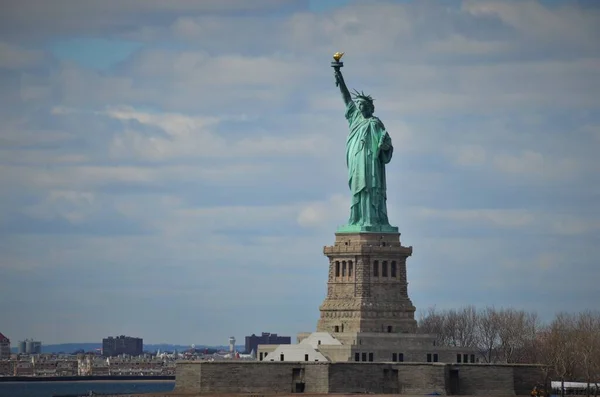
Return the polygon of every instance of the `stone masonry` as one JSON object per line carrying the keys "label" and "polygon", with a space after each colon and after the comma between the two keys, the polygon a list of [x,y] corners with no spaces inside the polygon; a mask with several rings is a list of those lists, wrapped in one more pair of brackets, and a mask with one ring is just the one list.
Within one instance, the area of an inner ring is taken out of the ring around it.
{"label": "stone masonry", "polygon": [[399,233],[359,233],[353,234],[337,233],[334,246],[324,246],[324,253],[329,259],[329,269],[326,298],[320,308],[320,316],[316,332],[345,333],[375,332],[398,333],[413,333],[417,327],[414,317],[415,308],[408,296],[406,270],[406,258],[412,255],[412,247],[401,246]]}
{"label": "stone masonry", "polygon": [[442,395],[492,395],[503,396],[528,394],[534,385],[544,380],[543,367],[538,365],[514,365],[506,364],[492,365],[470,364],[414,363],[330,363],[298,362],[246,362],[234,361],[212,362],[196,362],[178,362],[176,380],[175,393],[198,394],[227,394],[250,393],[260,394],[323,393],[345,393],[404,394],[421,395],[435,393]]}

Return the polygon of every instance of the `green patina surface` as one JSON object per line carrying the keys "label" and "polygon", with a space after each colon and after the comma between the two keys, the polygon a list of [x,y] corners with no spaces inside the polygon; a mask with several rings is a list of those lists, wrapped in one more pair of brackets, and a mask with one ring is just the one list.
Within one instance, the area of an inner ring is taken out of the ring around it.
{"label": "green patina surface", "polygon": [[382,233],[398,233],[398,228],[389,224],[386,204],[387,194],[385,167],[392,159],[393,149],[392,141],[381,120],[373,115],[374,109],[373,99],[369,96],[362,93],[355,92],[353,99],[341,74],[341,63],[333,64],[337,87],[339,87],[346,106],[345,116],[349,126],[349,133],[346,143],[346,161],[348,169],[348,183],[352,196],[350,214],[347,224],[338,228],[337,233],[377,232]]}

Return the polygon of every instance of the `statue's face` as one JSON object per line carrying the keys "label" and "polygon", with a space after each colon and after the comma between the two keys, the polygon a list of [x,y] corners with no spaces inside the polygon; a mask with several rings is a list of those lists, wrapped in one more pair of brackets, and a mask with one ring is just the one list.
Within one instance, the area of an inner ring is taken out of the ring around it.
{"label": "statue's face", "polygon": [[367,101],[360,99],[356,101],[356,105],[359,110],[363,116],[364,117],[366,118],[371,117],[373,113],[370,105]]}

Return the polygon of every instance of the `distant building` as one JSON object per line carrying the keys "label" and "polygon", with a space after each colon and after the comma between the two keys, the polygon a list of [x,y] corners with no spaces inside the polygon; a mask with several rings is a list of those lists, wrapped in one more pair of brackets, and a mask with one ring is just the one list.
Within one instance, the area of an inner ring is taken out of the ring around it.
{"label": "distant building", "polygon": [[291,344],[291,336],[279,336],[275,333],[271,333],[263,332],[260,337],[254,334],[245,337],[245,350],[246,354],[250,354],[253,350],[256,353],[259,344],[264,345],[278,345]]}
{"label": "distant building", "polygon": [[32,339],[26,339],[26,340],[18,342],[18,353],[21,354],[41,354],[41,350],[42,344],[40,341],[35,341]]}
{"label": "distant building", "polygon": [[143,354],[143,339],[139,338],[124,336],[120,336],[116,337],[112,337],[104,338],[102,342],[102,355],[106,357],[111,357],[126,354],[124,355],[138,356]]}
{"label": "distant building", "polygon": [[5,336],[1,333],[0,334],[0,360],[5,359],[9,359],[11,354],[10,347],[10,340]]}

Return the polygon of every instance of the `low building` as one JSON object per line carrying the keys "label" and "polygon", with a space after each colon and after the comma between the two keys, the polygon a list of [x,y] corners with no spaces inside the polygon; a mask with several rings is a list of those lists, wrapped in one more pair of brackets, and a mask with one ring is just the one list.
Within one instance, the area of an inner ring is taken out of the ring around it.
{"label": "low building", "polygon": [[314,332],[298,334],[298,345],[258,345],[257,358],[261,361],[316,361],[310,355],[298,358],[298,349],[306,349],[301,345],[308,345],[315,351],[319,353],[330,362],[426,362],[433,363],[437,362],[452,363],[478,363],[477,351],[473,348],[436,346],[436,335],[412,334],[375,333],[362,332],[344,333]]}
{"label": "low building", "polygon": [[157,358],[121,357],[110,357],[106,358],[89,356],[79,357],[79,376],[105,375],[116,376],[173,376],[175,373],[175,360],[170,360]]}
{"label": "low building", "polygon": [[30,360],[20,360],[15,363],[15,368],[14,375],[17,376],[34,376],[35,373],[34,368],[34,363]]}
{"label": "low building", "polygon": [[138,356],[143,354],[143,339],[134,337],[124,336],[119,336],[117,337],[112,337],[104,338],[102,342],[102,355],[105,357],[112,357],[120,355]]}
{"label": "low building", "polygon": [[0,334],[0,360],[9,359],[11,354],[10,347],[10,339],[1,333]]}
{"label": "low building", "polygon": [[291,344],[291,337],[287,336],[279,336],[275,333],[262,332],[260,336],[254,334],[245,337],[245,353],[248,354],[252,353],[253,351],[256,353],[259,345],[280,345]]}
{"label": "low building", "polygon": [[0,360],[0,376],[13,376],[15,371],[15,365],[16,361],[12,360]]}

